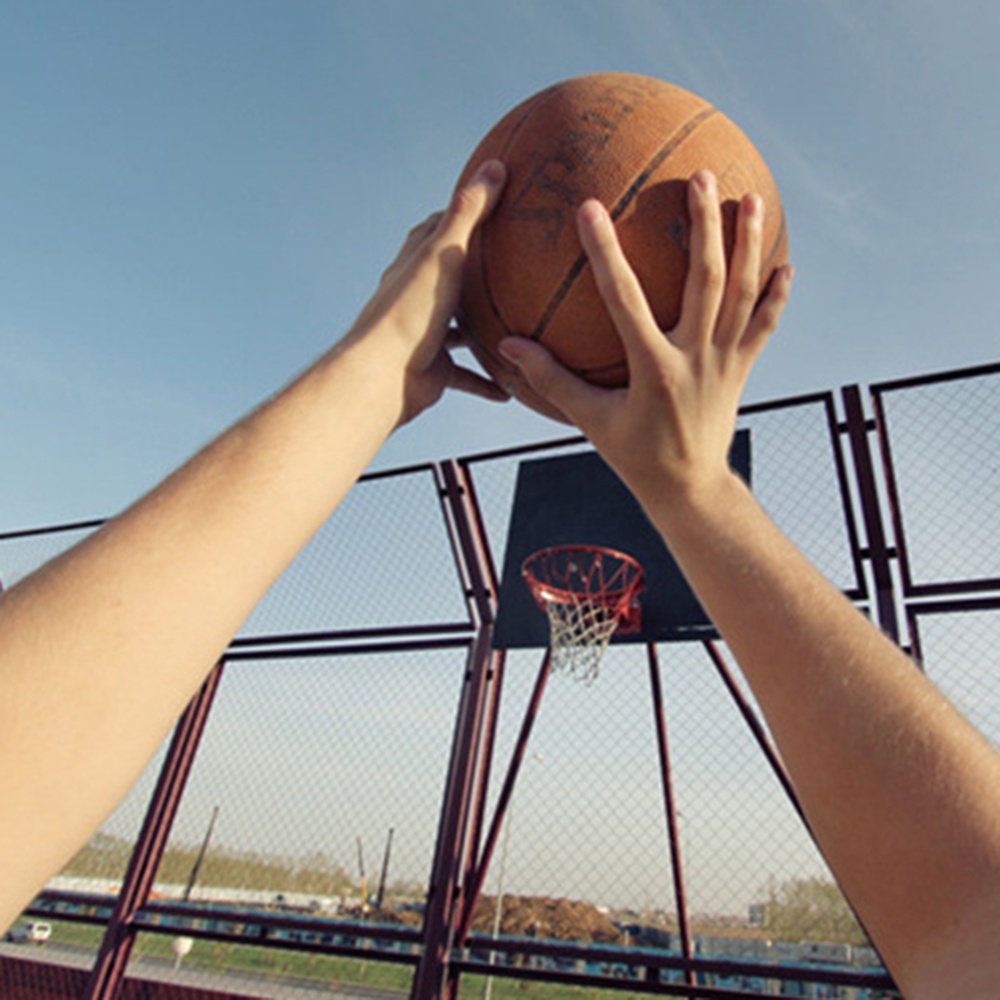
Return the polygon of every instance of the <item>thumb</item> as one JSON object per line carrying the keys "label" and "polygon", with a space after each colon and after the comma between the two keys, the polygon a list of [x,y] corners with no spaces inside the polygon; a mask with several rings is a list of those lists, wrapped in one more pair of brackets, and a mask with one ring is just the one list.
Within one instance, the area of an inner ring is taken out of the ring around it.
{"label": "thumb", "polygon": [[503,357],[517,367],[519,374],[535,393],[563,413],[576,425],[582,426],[603,398],[604,394],[601,390],[587,383],[562,365],[545,347],[530,339],[523,337],[508,337],[499,344],[498,349]]}

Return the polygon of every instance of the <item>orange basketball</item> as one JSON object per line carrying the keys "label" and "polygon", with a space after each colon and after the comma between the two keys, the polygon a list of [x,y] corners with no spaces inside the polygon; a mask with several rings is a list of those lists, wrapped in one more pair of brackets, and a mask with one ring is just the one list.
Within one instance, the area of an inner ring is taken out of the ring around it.
{"label": "orange basketball", "polygon": [[603,305],[576,230],[575,211],[587,198],[598,198],[612,214],[623,249],[642,284],[661,329],[671,329],[678,321],[687,265],[689,222],[686,206],[686,182],[696,170],[708,167],[717,175],[723,208],[727,252],[731,252],[735,231],[735,209],[744,193],[758,192],[766,206],[760,287],[788,256],[788,239],[779,193],[767,165],[744,133],[727,117],[693,93],[657,79],[626,73],[603,73],[574,78],[545,89],[511,110],[477,146],[458,183],[464,183],[485,159],[496,157],[507,164],[509,177],[500,205],[473,236],[458,315],[478,360],[495,379],[512,388],[520,400],[551,416],[559,416],[518,378],[517,372],[497,353],[498,342],[511,333],[532,337],[546,346],[561,362],[592,383],[608,386],[627,385],[628,374],[623,345]]}

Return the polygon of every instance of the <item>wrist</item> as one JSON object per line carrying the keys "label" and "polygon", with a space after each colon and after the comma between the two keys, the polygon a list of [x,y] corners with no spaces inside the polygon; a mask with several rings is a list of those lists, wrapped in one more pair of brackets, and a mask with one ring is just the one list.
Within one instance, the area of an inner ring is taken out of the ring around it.
{"label": "wrist", "polygon": [[682,536],[712,528],[719,518],[726,518],[749,494],[748,487],[738,475],[727,466],[712,474],[691,475],[671,481],[665,477],[658,482],[647,484],[635,491],[648,516],[671,546]]}
{"label": "wrist", "polygon": [[317,362],[314,372],[324,384],[328,380],[337,387],[336,392],[355,399],[354,405],[365,414],[358,422],[359,428],[367,425],[380,426],[386,437],[400,422],[404,407],[407,356],[398,343],[398,339],[391,336],[380,336],[377,328],[353,329]]}

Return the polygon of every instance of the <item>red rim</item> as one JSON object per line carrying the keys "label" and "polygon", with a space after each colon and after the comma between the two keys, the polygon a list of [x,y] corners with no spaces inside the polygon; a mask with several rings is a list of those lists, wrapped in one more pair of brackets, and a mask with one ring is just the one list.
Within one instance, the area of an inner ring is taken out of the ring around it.
{"label": "red rim", "polygon": [[[539,606],[544,610],[548,603],[567,603],[584,597],[614,609],[617,614],[625,612],[643,588],[644,578],[642,566],[634,557],[615,549],[588,545],[562,545],[539,550],[523,561],[522,576]],[[564,579],[557,582],[551,576],[559,561],[565,559],[567,563],[573,557],[590,560],[586,571],[574,570],[579,576],[579,586],[569,586],[568,571],[563,573]],[[616,563],[608,573],[604,572],[604,558],[612,560]]]}

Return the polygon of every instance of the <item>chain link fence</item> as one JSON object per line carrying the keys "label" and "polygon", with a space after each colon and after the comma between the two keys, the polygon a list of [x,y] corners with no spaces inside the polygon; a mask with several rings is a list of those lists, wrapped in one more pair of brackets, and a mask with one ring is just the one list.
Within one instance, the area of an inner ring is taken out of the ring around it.
{"label": "chain link fence", "polygon": [[[497,845],[474,929],[485,935],[547,937],[632,948],[681,948],[682,917],[694,956],[790,964],[827,960],[854,968],[879,969],[879,962],[747,722],[743,708],[756,713],[754,698],[737,674],[729,675],[744,706],[735,699],[700,642],[659,646],[653,667],[643,646],[611,645],[593,685],[554,674],[545,688]],[[752,488],[775,521],[833,582],[864,607],[868,594],[835,399],[830,393],[746,409],[738,426],[750,433]],[[494,566],[502,565],[518,466],[522,459],[570,454],[588,446],[578,439],[569,439],[541,452],[477,456],[467,461]],[[508,651],[488,813],[495,815],[507,766],[515,754],[544,651]],[[657,671],[664,701],[672,803],[665,802],[650,672]],[[720,988],[782,991],[782,983],[763,976],[702,976],[700,982]],[[608,974],[641,975],[636,969],[606,961],[592,964]],[[672,865],[668,809],[673,809],[678,862]],[[575,914],[558,904],[568,899],[579,905]]]}
{"label": "chain link fence", "polygon": [[[179,751],[169,740],[120,808],[27,911],[21,924],[48,923],[52,934],[43,950],[5,942],[0,967],[21,996],[124,996],[143,982],[179,999],[214,994],[280,997],[405,995],[447,934],[457,933],[451,996],[592,997],[678,991],[673,995],[874,998],[894,995],[879,962],[801,820],[756,703],[721,644],[611,645],[592,685],[553,674],[536,703],[544,650],[509,650],[490,661],[481,717],[468,706],[479,620],[473,590],[492,591],[503,559],[519,462],[583,450],[581,438],[551,444],[462,459],[464,490],[447,492],[441,466],[427,465],[364,478],[255,610],[227,652],[205,722],[181,749],[192,759],[172,809],[144,828],[159,778]],[[880,458],[876,484],[900,606],[923,667],[977,726],[1000,747],[1000,549],[989,516],[1000,482],[994,444],[1000,430],[1000,365],[987,369],[875,386],[863,433]],[[780,527],[864,611],[872,595],[871,519],[839,396],[823,393],[746,408],[739,423],[751,436],[753,490]],[[8,587],[94,530],[91,523],[0,535],[0,578]],[[116,911],[138,854],[156,861],[133,912]],[[113,953],[124,956],[120,974],[98,991],[91,971]],[[447,801],[462,811],[451,842],[442,809]],[[449,863],[456,873],[454,901],[439,898]],[[468,789],[456,778],[468,750]],[[506,789],[507,770],[520,759],[516,782]]]}
{"label": "chain link fence", "polygon": [[442,511],[433,467],[426,466],[392,475],[367,477],[359,482],[263,598],[240,631],[240,639],[258,639],[273,635],[284,639],[350,630],[408,629],[415,626],[457,623],[470,627],[469,613]]}
{"label": "chain link fence", "polygon": [[1000,464],[996,459],[996,443],[1000,436],[1000,373],[992,367],[967,372],[949,373],[927,379],[888,383],[873,387],[873,395],[883,432],[881,440],[886,468],[890,478],[890,494],[898,542],[903,548],[902,571],[907,594],[947,592],[950,585],[976,589],[1000,584],[1000,540],[992,524],[1000,482]]}

